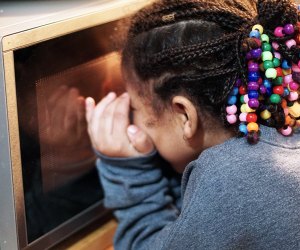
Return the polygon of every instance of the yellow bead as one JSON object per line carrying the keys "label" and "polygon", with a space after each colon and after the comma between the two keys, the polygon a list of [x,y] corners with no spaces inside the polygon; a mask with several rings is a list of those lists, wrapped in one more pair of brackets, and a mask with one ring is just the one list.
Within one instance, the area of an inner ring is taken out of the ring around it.
{"label": "yellow bead", "polygon": [[250,108],[247,103],[246,105],[245,103],[246,107],[246,112],[248,113],[255,112],[255,110]]}
{"label": "yellow bead", "polygon": [[270,118],[271,117],[271,113],[267,110],[265,110],[261,112],[260,115],[262,119],[266,120]]}
{"label": "yellow bead", "polygon": [[296,118],[300,117],[300,104],[298,102],[294,102],[293,106],[292,106],[288,108],[289,112],[289,114],[290,114],[295,118]]}
{"label": "yellow bead", "polygon": [[259,127],[257,123],[251,122],[247,125],[247,128],[248,132],[255,131],[257,132],[259,129]]}
{"label": "yellow bead", "polygon": [[242,104],[240,108],[241,113],[246,113],[246,104]]}
{"label": "yellow bead", "polygon": [[290,69],[282,69],[282,71],[284,75],[284,76],[288,75],[292,73],[292,70]]}
{"label": "yellow bead", "polygon": [[258,30],[260,34],[263,34],[264,29],[263,28],[261,25],[257,24],[253,26],[252,30]]}

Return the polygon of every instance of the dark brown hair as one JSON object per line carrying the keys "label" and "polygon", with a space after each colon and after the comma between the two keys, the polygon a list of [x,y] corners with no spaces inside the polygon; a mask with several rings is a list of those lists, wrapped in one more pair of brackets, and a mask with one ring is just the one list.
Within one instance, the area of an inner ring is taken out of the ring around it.
{"label": "dark brown hair", "polygon": [[[154,3],[138,12],[132,19],[131,25],[128,34],[127,42],[123,52],[122,66],[129,83],[139,90],[140,95],[147,95],[151,93],[160,99],[154,98],[153,107],[158,110],[160,106],[157,103],[168,103],[175,94],[183,94],[189,96],[194,103],[216,117],[224,121],[226,101],[237,79],[241,78],[243,82],[247,81],[245,58],[244,50],[252,46],[253,42],[247,37],[253,25],[259,23],[265,27],[265,33],[273,39],[278,39],[272,36],[274,28],[280,25],[297,22],[297,14],[296,7],[288,0],[262,0],[258,1],[244,0],[162,0]],[[280,45],[280,50],[288,59],[292,60],[296,51],[288,51],[285,45]],[[277,125],[276,117],[284,112],[277,107],[274,115],[273,124],[266,125]]]}

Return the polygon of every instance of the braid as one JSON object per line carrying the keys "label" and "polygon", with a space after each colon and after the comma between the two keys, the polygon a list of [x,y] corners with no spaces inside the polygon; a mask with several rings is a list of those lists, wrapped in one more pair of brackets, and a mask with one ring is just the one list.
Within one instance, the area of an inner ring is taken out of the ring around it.
{"label": "braid", "polygon": [[[272,30],[273,31],[277,26],[281,26],[282,24],[293,23],[297,20],[297,12],[296,7],[293,3],[292,5],[290,0],[259,0],[258,3],[258,7],[259,21],[261,25],[268,28],[268,31]],[[273,32],[269,32],[267,33],[271,33]]]}
{"label": "braid", "polygon": [[[197,46],[191,46],[189,47],[185,46],[174,49],[173,48],[167,49],[161,52],[151,55],[144,59],[139,61],[138,67],[138,71],[144,71],[144,72],[148,70],[149,73],[154,73],[155,69],[162,70],[166,66],[170,67],[171,66],[181,66],[190,64],[198,58],[204,57],[210,55],[214,55],[227,49],[236,41],[232,41],[225,43],[222,41],[226,39],[217,39],[219,40],[211,43],[215,45],[213,46],[208,43],[201,43]],[[212,70],[217,69],[221,65],[225,66],[229,62],[233,60],[232,56],[219,65],[207,67],[208,66],[199,66],[195,65],[195,67],[199,69]]]}
{"label": "braid", "polygon": [[[219,23],[219,25],[226,29],[234,30],[238,30],[240,26],[250,21],[253,17],[253,13],[244,12],[235,7],[226,5],[222,1],[208,2],[201,0],[177,1],[168,0],[170,1],[163,1],[154,3],[150,8],[147,8],[142,11],[135,17],[129,30],[130,36],[135,36],[141,33],[146,32],[154,28],[159,27],[176,22],[185,20],[198,19]],[[163,19],[168,13],[174,14],[174,17],[169,19]]]}
{"label": "braid", "polygon": [[284,44],[277,44],[279,45],[278,50],[283,57],[287,60],[288,60],[290,64],[293,63],[297,64],[299,60],[298,56],[300,52],[300,48],[294,46],[290,48],[289,48]]}
{"label": "braid", "polygon": [[[226,114],[226,105],[236,105],[237,95],[244,98],[247,94],[249,84],[252,80],[247,71],[249,63],[254,63],[258,66],[259,59],[250,60],[248,55],[252,50],[260,49],[262,43],[258,38],[248,37],[250,27],[258,23],[264,26],[264,34],[268,35],[271,41],[278,43],[278,51],[289,64],[298,64],[300,49],[296,46],[287,46],[286,42],[295,36],[293,34],[282,37],[273,35],[274,29],[278,26],[286,24],[293,24],[295,28],[299,17],[295,6],[288,0],[259,0],[256,6],[256,0],[161,0],[145,8],[133,17],[123,55],[122,65],[127,73],[132,67],[139,81],[134,81],[137,87],[150,91],[160,98],[161,103],[167,103],[176,94],[187,94],[200,107],[204,107],[210,112],[225,121],[225,125],[232,124],[228,119],[229,114],[236,117],[242,113],[242,106],[249,103],[237,105],[237,112]],[[264,93],[255,110],[250,112],[257,114],[258,122],[279,129],[285,126],[285,110],[281,106],[270,102],[272,88],[268,93]],[[259,140],[260,129],[248,132],[247,139],[249,143],[254,144]],[[260,112],[267,111],[272,115],[265,120],[260,117]],[[300,73],[292,72],[293,78],[300,80]],[[262,85],[262,77],[253,81]],[[148,91],[139,91],[147,95]],[[299,33],[298,27],[295,32]],[[236,124],[234,128],[238,131]]]}

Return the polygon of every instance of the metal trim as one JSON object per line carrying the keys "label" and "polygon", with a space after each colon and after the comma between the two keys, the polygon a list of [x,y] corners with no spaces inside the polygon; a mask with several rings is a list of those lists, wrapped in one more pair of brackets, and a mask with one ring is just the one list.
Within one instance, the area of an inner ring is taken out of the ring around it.
{"label": "metal trim", "polygon": [[9,135],[10,144],[11,166],[12,171],[13,191],[15,203],[15,208],[17,228],[20,247],[23,247],[27,245],[26,224],[25,212],[24,195],[23,186],[22,169],[20,147],[19,127],[17,111],[17,106],[16,89],[15,80],[14,61],[13,52],[7,52],[3,54],[4,64],[5,80],[6,84],[7,106],[8,121]]}
{"label": "metal trim", "polygon": [[131,0],[125,1],[121,0],[123,1],[119,1],[109,8],[104,9],[98,12],[92,13],[86,15],[80,16],[43,26],[35,28],[25,31],[3,37],[3,51],[5,52],[10,50],[14,50],[25,47],[44,41],[81,30],[113,21],[123,18],[132,14],[147,4],[148,4],[152,1],[142,0]]}

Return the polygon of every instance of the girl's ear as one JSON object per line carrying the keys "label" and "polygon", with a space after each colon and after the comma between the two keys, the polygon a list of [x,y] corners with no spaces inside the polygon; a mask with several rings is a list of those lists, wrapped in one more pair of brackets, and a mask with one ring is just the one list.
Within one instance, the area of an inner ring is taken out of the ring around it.
{"label": "girl's ear", "polygon": [[172,107],[175,114],[179,119],[180,124],[182,128],[183,136],[183,137],[187,139],[191,139],[196,133],[198,128],[198,122],[199,122],[197,109],[196,108],[194,104],[187,98],[183,96],[174,96],[172,100]]}

